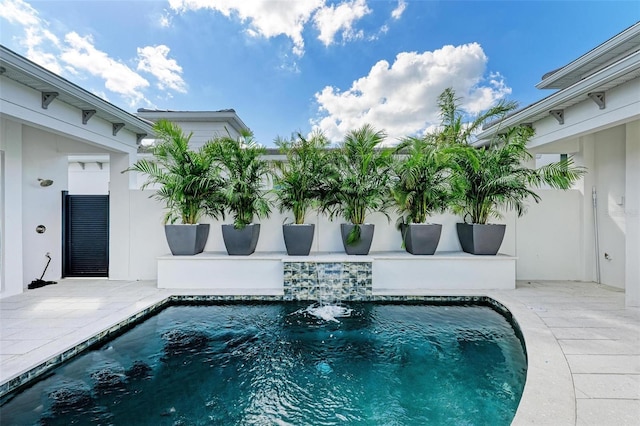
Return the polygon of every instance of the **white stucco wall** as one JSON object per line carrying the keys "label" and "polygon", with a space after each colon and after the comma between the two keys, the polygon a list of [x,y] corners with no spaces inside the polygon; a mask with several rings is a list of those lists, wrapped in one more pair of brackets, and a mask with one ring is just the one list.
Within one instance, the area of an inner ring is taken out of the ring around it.
{"label": "white stucco wall", "polygon": [[[130,217],[130,247],[123,247],[112,238],[114,244],[111,249],[130,253],[130,279],[155,279],[157,275],[157,257],[169,254],[169,248],[166,242],[162,220],[164,216],[163,204],[151,197],[154,191],[148,190],[142,191],[135,189],[129,193]],[[340,217],[331,221],[324,215],[310,214],[307,218],[307,222],[316,224],[316,232],[311,252],[344,252],[340,234],[340,223],[344,222]],[[403,251],[400,234],[395,227],[396,216],[392,215],[390,223],[382,213],[370,214],[367,221],[376,225],[371,252]],[[282,234],[282,224],[291,221],[291,215],[279,213],[275,207],[269,219],[261,219],[261,235],[255,252],[286,252]],[[460,220],[457,216],[449,214],[433,216],[431,222],[443,224],[442,236],[438,248],[438,252],[461,251],[454,224]],[[500,253],[518,255],[516,237],[520,231],[516,226],[516,215],[512,212],[506,212],[502,220],[493,220],[494,223],[507,223],[507,229]],[[214,220],[210,218],[203,218],[200,222],[211,224],[210,232],[205,251],[214,252],[225,252],[220,224],[232,222],[228,216],[226,220]],[[545,191],[553,193],[558,191]]]}
{"label": "white stucco wall", "polygon": [[[45,276],[44,280],[55,280],[61,276],[62,259],[61,255],[62,191],[67,189],[66,155],[58,152],[56,142],[57,136],[28,126],[23,126],[23,183],[22,187],[23,195],[23,257],[24,281],[27,285],[32,280],[40,277],[47,261],[45,254],[50,253],[52,259]],[[37,178],[54,180],[50,187],[41,187]],[[42,234],[38,234],[35,229],[39,225],[44,225],[47,230]]]}
{"label": "white stucco wall", "polygon": [[625,209],[625,157],[626,153],[625,126],[619,126],[595,133],[594,137],[595,149],[595,184],[598,200],[598,232],[600,255],[601,282],[615,287],[624,288],[625,278],[625,238],[626,232]]}
{"label": "white stucco wall", "polygon": [[76,195],[104,195],[108,194],[109,189],[110,169],[108,161],[100,163],[93,161],[84,162],[84,167],[78,162],[69,162],[68,172],[69,184],[68,188],[69,194]]}
{"label": "white stucco wall", "polygon": [[[44,279],[55,280],[60,278],[62,269],[61,192],[67,189],[69,168],[67,156],[91,154],[105,155],[111,152],[136,152],[137,135],[126,128],[113,135],[112,123],[95,116],[86,124],[82,124],[80,109],[55,99],[46,109],[42,109],[42,94],[1,75],[2,88],[0,95],[0,149],[3,155],[1,202],[0,239],[1,259],[0,272],[0,298],[23,292],[31,281],[40,277],[47,262],[45,254],[50,252],[52,259]],[[53,186],[43,187],[39,185],[38,178],[54,180]],[[44,234],[37,234],[35,230],[40,223],[48,228]],[[128,194],[128,183],[124,190]]]}
{"label": "white stucco wall", "polygon": [[2,278],[1,296],[22,293],[23,283],[23,242],[22,235],[23,231],[22,206],[23,201],[22,188],[23,177],[22,172],[22,125],[0,117],[0,148],[4,154],[4,164],[2,176],[2,205],[0,209],[3,213],[1,236],[2,255],[0,267]]}
{"label": "white stucco wall", "polygon": [[175,120],[174,122],[184,128],[189,130],[189,132],[194,132],[190,140],[190,146],[196,149],[204,145],[208,141],[214,138],[227,136],[229,134],[232,138],[236,138],[238,134],[234,129],[229,126],[227,128],[229,133],[225,129],[225,123],[197,122],[182,122],[179,120]]}
{"label": "white stucco wall", "polygon": [[626,177],[625,198],[626,242],[625,295],[626,306],[640,306],[640,120],[626,125]]}
{"label": "white stucco wall", "polygon": [[553,190],[538,190],[538,194],[542,197],[541,203],[529,203],[528,213],[517,220],[517,235],[516,240],[518,261],[517,262],[517,278],[524,280],[581,280],[581,247],[582,193],[578,190],[561,191]]}
{"label": "white stucco wall", "polygon": [[[238,119],[235,113],[229,112],[203,111],[143,111],[136,114],[145,119],[155,122],[161,119],[167,119],[183,128],[186,134],[192,133],[190,141],[190,146],[195,149],[203,146],[206,142],[218,137],[230,136],[232,138],[236,138],[241,134],[231,125]],[[263,144],[266,144],[272,141],[257,141]]]}
{"label": "white stucco wall", "polygon": [[135,184],[135,176],[131,173],[120,173],[129,168],[135,161],[135,148],[128,153],[114,153],[110,154],[109,209],[109,279],[124,280],[131,279],[132,255],[131,257],[132,237],[131,231],[135,224],[130,220],[131,210],[130,190]]}

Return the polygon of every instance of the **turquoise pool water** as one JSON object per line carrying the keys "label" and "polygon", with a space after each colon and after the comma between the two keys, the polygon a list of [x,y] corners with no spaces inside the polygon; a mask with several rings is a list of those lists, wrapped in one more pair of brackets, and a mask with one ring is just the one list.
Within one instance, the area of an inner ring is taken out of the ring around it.
{"label": "turquoise pool water", "polygon": [[406,425],[508,425],[514,417],[524,386],[526,363],[523,347],[511,325],[501,314],[486,306],[443,306],[407,304],[353,304],[351,315],[336,322],[319,319],[303,311],[306,305],[287,303],[169,307],[113,340],[61,366],[36,384],[6,399],[0,408],[2,424],[27,425],[113,424],[118,425]]}

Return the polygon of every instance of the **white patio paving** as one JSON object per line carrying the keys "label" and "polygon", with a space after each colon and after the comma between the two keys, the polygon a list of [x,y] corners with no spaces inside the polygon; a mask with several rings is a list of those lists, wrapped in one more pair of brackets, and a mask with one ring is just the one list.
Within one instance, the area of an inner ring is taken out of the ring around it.
{"label": "white patio paving", "polygon": [[[516,290],[507,290],[475,292],[436,290],[421,291],[413,289],[408,294],[442,295],[479,294],[490,296],[509,308],[520,325],[527,345],[529,366],[527,381],[521,404],[513,424],[564,425],[637,425],[640,418],[640,309],[624,307],[624,294],[621,290],[593,283],[573,282],[518,282]],[[180,290],[158,289],[154,281],[121,281],[70,279],[52,285],[0,300],[0,383],[5,383],[118,323],[174,294],[212,294],[205,290]],[[257,291],[246,290],[247,294],[280,294],[281,290],[263,290]],[[232,288],[218,293],[236,294]]]}

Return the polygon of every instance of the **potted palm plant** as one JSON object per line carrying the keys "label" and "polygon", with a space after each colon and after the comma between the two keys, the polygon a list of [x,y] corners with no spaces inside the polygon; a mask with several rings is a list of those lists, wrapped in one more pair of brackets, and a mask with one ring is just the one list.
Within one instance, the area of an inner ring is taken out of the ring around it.
{"label": "potted palm plant", "polygon": [[450,175],[452,166],[452,154],[446,147],[435,142],[436,136],[432,134],[421,138],[413,137],[406,138],[396,147],[396,160],[394,164],[394,177],[391,189],[391,193],[396,204],[396,209],[399,216],[398,223],[406,251],[415,255],[431,255],[435,253],[441,236],[442,224],[427,223],[427,219],[433,214],[442,212],[446,210],[451,199],[452,193]]}
{"label": "potted palm plant", "polygon": [[150,186],[158,187],[152,196],[164,202],[167,211],[164,219],[167,242],[173,255],[194,255],[203,251],[208,237],[210,225],[197,223],[205,213],[217,218],[223,211],[214,203],[207,202],[211,197],[215,197],[222,185],[222,180],[213,157],[205,149],[191,150],[188,145],[192,134],[185,135],[179,126],[167,120],[160,120],[154,126],[154,131],[159,141],[151,147],[153,159],[140,159],[126,171],[136,171],[147,175],[147,180],[140,189]]}
{"label": "potted palm plant", "polygon": [[239,138],[223,137],[213,140],[206,144],[205,151],[209,153],[221,167],[221,174],[223,181],[222,187],[218,198],[209,198],[211,210],[218,204],[225,211],[230,213],[233,218],[233,224],[222,224],[223,237],[226,249],[229,255],[249,255],[254,253],[260,235],[260,224],[253,221],[257,218],[269,217],[271,210],[265,185],[270,176],[270,166],[262,157],[266,149],[255,141],[251,132],[243,132]]}
{"label": "potted palm plant", "polygon": [[386,136],[385,132],[376,130],[370,125],[366,124],[360,128],[347,133],[339,149],[332,151],[333,172],[326,177],[326,188],[322,196],[322,210],[327,212],[332,220],[338,214],[349,222],[341,224],[341,232],[344,249],[347,254],[364,255],[369,253],[375,226],[364,222],[368,213],[382,212],[388,217],[386,210],[391,206],[389,190],[392,163],[392,151],[381,146]]}
{"label": "potted palm plant", "polygon": [[534,170],[525,164],[532,158],[525,145],[535,133],[531,127],[521,126],[506,129],[495,136],[487,147],[475,147],[470,144],[472,134],[487,120],[493,118],[500,118],[515,108],[515,104],[501,102],[468,124],[462,124],[462,114],[459,110],[453,91],[448,89],[438,98],[443,120],[443,128],[439,134],[440,141],[456,147],[454,157],[455,166],[452,178],[455,183],[456,192],[451,209],[462,216],[464,223],[457,223],[458,237],[463,251],[474,254],[495,255],[499,251],[507,225],[487,223],[491,217],[499,218],[502,210],[515,210],[520,218],[526,211],[526,202],[530,197],[537,203],[541,198],[531,189],[545,184],[553,188],[567,189],[584,174],[585,170],[581,167],[576,167],[570,157]]}
{"label": "potted palm plant", "polygon": [[316,225],[305,223],[305,217],[309,210],[318,206],[318,202],[324,177],[330,172],[326,152],[329,142],[322,132],[315,130],[308,139],[299,134],[289,140],[277,138],[276,143],[287,160],[275,162],[274,190],[280,212],[289,211],[293,212],[293,223],[283,224],[283,235],[288,255],[308,255],[312,245]]}

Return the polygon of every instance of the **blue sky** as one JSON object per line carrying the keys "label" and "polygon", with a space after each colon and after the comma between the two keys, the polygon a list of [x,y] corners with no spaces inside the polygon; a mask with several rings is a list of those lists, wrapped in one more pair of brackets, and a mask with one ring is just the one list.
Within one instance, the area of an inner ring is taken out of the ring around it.
{"label": "blue sky", "polygon": [[447,86],[454,88],[467,112],[476,113],[502,98],[516,101],[523,107],[553,93],[534,88],[544,73],[563,66],[640,20],[640,2],[631,1],[557,1],[279,0],[166,0],[58,1],[0,0],[0,43],[131,113],[140,108],[180,110],[215,110],[233,108],[264,145],[272,145],[274,137],[320,128],[335,142],[347,131],[368,122],[388,132],[390,142],[406,135],[420,135],[438,122],[436,98]]}

